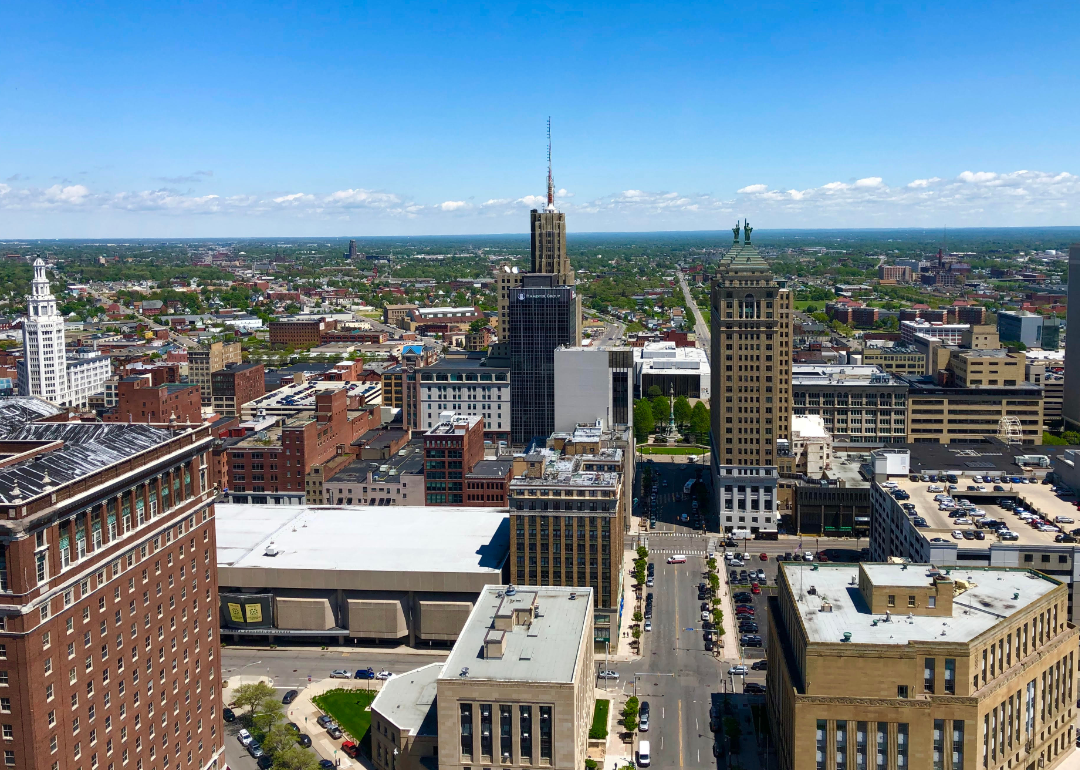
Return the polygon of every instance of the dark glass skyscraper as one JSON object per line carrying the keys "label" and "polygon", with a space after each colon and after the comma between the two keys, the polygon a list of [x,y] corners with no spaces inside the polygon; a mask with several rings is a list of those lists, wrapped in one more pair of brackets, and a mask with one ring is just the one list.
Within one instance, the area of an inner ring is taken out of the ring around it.
{"label": "dark glass skyscraper", "polygon": [[576,290],[574,286],[560,285],[558,276],[549,274],[526,274],[508,301],[510,366],[511,370],[511,440],[514,445],[526,444],[535,437],[547,438],[554,431],[554,350],[560,346],[577,344],[579,335]]}

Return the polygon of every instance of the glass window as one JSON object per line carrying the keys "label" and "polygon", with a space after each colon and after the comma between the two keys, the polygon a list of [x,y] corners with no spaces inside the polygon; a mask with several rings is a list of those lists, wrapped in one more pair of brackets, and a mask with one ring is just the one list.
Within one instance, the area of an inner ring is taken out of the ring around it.
{"label": "glass window", "polygon": [[512,760],[512,707],[508,705],[499,705],[500,717],[500,755],[503,762],[509,764]]}
{"label": "glass window", "polygon": [[836,723],[835,732],[836,756],[836,770],[847,770],[847,745],[846,741],[847,735],[847,721],[838,720]]}
{"label": "glass window", "polygon": [[532,729],[531,725],[532,709],[530,706],[520,706],[519,711],[519,732],[520,730],[519,742],[521,758],[521,763],[526,763],[531,762],[532,752]]}
{"label": "glass window", "polygon": [[879,770],[884,770],[887,766],[888,723],[882,722],[876,722],[876,765]]}
{"label": "glass window", "polygon": [[933,770],[944,770],[943,758],[944,740],[945,720],[935,719],[933,729]]}
{"label": "glass window", "polygon": [[946,694],[955,694],[955,659],[946,658],[944,668],[944,690]]}
{"label": "glass window", "polygon": [[471,758],[473,753],[473,726],[472,705],[464,703],[460,705],[460,723],[461,745],[461,752],[464,757]]}
{"label": "glass window", "polygon": [[480,704],[479,708],[480,712],[481,754],[483,758],[491,758],[493,747],[492,724],[492,704]]}
{"label": "glass window", "polygon": [[867,732],[868,722],[856,722],[856,770],[866,770],[867,760]]}
{"label": "glass window", "polygon": [[930,693],[934,693],[935,679],[935,658],[924,658],[924,692]]}
{"label": "glass window", "polygon": [[816,766],[817,770],[825,770],[826,742],[827,720],[817,720],[815,737],[816,741]]}
{"label": "glass window", "polygon": [[899,723],[897,726],[897,770],[903,770],[907,767],[908,761],[908,723]]}
{"label": "glass window", "polygon": [[552,717],[552,706],[539,706],[540,718],[540,757],[541,761],[547,760],[549,763],[552,758],[552,734],[553,730]]}
{"label": "glass window", "polygon": [[953,720],[952,725],[952,765],[951,770],[963,770],[964,744],[964,720]]}

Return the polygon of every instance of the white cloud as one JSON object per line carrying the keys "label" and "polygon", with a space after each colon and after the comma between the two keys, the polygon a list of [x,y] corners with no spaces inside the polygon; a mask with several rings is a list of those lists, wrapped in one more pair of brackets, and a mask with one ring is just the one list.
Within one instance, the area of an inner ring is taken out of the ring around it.
{"label": "white cloud", "polygon": [[[1011,226],[1031,224],[1072,224],[1080,215],[1080,177],[1071,173],[1021,170],[1011,172],[965,171],[953,177],[929,176],[890,184],[880,176],[869,176],[848,182],[833,181],[801,189],[756,183],[735,187],[736,193],[720,194],[629,188],[607,195],[580,200],[565,190],[558,191],[555,204],[572,218],[574,230],[718,229],[727,226],[728,217],[747,215],[764,227],[810,227],[920,226],[947,222],[952,226]],[[546,195],[530,194],[487,198],[476,204],[462,194],[437,203],[423,203],[391,191],[351,188],[325,193],[279,191],[271,194],[198,195],[169,188],[123,192],[102,191],[65,181],[47,187],[13,186],[27,183],[19,178],[0,183],[0,215],[6,230],[21,227],[25,213],[47,215],[51,227],[67,214],[90,214],[96,220],[114,212],[147,222],[173,221],[182,230],[188,220],[284,222],[287,229],[305,222],[363,220],[389,233],[409,231],[406,221],[424,222],[422,232],[437,232],[454,227],[460,232],[525,230],[524,212],[546,205]],[[214,181],[209,171],[198,174],[207,183]]]}

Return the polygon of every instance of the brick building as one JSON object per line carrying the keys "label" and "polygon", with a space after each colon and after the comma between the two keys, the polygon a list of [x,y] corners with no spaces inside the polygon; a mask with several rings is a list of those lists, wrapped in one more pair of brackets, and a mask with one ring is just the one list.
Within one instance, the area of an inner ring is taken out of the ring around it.
{"label": "brick building", "polygon": [[263,364],[233,364],[211,374],[213,401],[213,407],[221,416],[238,416],[243,405],[265,394],[265,372]]}
{"label": "brick building", "polygon": [[222,767],[223,726],[221,718],[214,496],[208,484],[207,458],[212,438],[208,425],[173,432],[147,425],[29,424],[7,435],[6,443],[15,453],[0,470],[4,502],[0,570],[0,667],[3,671],[3,715],[5,766],[41,770],[112,767],[205,770]]}
{"label": "brick building", "polygon": [[459,415],[449,411],[440,414],[440,422],[424,434],[426,505],[445,505],[460,506],[464,504],[464,477],[484,456],[484,422],[482,417]]}
{"label": "brick building", "polygon": [[322,333],[334,330],[336,326],[336,321],[320,318],[312,318],[308,319],[290,319],[271,321],[269,325],[269,337],[271,345],[285,346],[290,345],[299,346],[303,345],[320,344]]}
{"label": "brick building", "polygon": [[195,425],[202,423],[201,408],[201,396],[198,386],[181,384],[153,384],[149,376],[125,378],[119,381],[117,392],[117,407],[102,416],[104,422],[168,424],[172,420],[182,424],[189,423]]}
{"label": "brick building", "polygon": [[213,341],[210,345],[188,351],[187,356],[189,367],[190,381],[200,388],[203,406],[212,407],[212,374],[231,364],[242,364],[242,351],[240,342],[226,343]]}
{"label": "brick building", "polygon": [[495,460],[482,460],[476,463],[471,472],[466,473],[465,478],[466,497],[463,505],[470,506],[493,507],[508,507],[508,492],[510,479],[512,478],[513,462],[509,459],[497,459]]}
{"label": "brick building", "polygon": [[304,410],[269,429],[256,432],[229,447],[229,482],[227,499],[234,503],[265,504],[271,502],[297,504],[305,504],[308,477],[314,466],[326,463],[340,453],[352,453],[351,446],[356,439],[378,424],[377,409],[348,410],[348,397],[344,388],[316,393],[314,411]]}

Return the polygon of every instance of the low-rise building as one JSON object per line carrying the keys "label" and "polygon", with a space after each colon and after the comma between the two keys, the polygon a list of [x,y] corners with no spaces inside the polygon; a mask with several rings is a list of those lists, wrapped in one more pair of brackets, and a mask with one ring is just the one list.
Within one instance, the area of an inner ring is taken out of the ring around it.
{"label": "low-rise building", "polygon": [[653,342],[633,348],[635,396],[640,398],[649,397],[650,388],[658,387],[665,397],[673,392],[676,397],[682,396],[707,401],[711,398],[711,367],[705,349],[693,347],[680,347],[674,342]]}
{"label": "low-rise building", "polygon": [[149,376],[123,378],[118,382],[116,407],[102,416],[102,422],[143,423],[167,424],[171,423],[198,424],[202,422],[202,402],[198,386],[182,384],[168,384],[152,385]]}
{"label": "low-rise building", "polygon": [[465,497],[464,504],[468,506],[505,507],[509,506],[509,482],[512,477],[513,461],[507,458],[488,460],[481,460],[474,465],[472,471],[465,475]]}
{"label": "low-rise building", "polygon": [[1041,315],[1024,310],[1019,311],[1000,311],[997,315],[997,327],[1000,338],[1003,342],[1018,342],[1028,347],[1042,347],[1043,319]]}
{"label": "low-rise building", "polygon": [[[908,387],[908,441],[915,443],[981,443],[999,434],[1003,428],[1017,431],[1016,438],[1025,444],[1042,445],[1042,387],[1022,380],[1013,385],[975,385],[968,387],[939,384],[935,376],[905,377]],[[990,379],[985,373],[978,379]]]}
{"label": "low-rise building", "polygon": [[[220,575],[221,634],[231,642],[291,639],[342,645],[348,640],[387,641],[429,646],[450,644],[457,638],[484,587],[502,579],[509,543],[506,511],[481,508],[399,507],[392,516],[374,506],[236,505],[218,503],[217,556]],[[229,604],[262,606],[257,623],[243,613],[230,613]]]}
{"label": "low-rise building", "polygon": [[464,488],[464,477],[484,456],[484,419],[476,416],[458,415],[452,412],[444,412],[436,425],[423,434],[425,461],[424,468],[426,505],[463,505],[465,501]]}
{"label": "low-rise building", "polygon": [[878,366],[887,372],[902,375],[920,375],[926,373],[926,356],[913,346],[897,344],[891,347],[865,347],[862,353],[862,363],[866,365]]}
{"label": "low-rise building", "polygon": [[792,415],[821,415],[825,429],[830,433],[835,445],[904,443],[907,439],[907,411],[908,385],[904,380],[873,365],[807,365],[797,364],[792,366]]}
{"label": "low-rise building", "polygon": [[1073,752],[1073,684],[1078,631],[1066,618],[1067,590],[1061,582],[1032,569],[959,567],[942,571],[929,564],[803,564],[787,562],[780,566],[777,595],[768,599],[768,677],[766,701],[781,770],[818,770],[837,767],[928,770],[951,768],[1055,767]]}
{"label": "low-rise building", "polygon": [[416,669],[387,681],[371,706],[372,760],[378,770],[418,770],[435,765],[448,770],[464,770],[473,766],[548,767],[558,770],[576,770],[584,765],[594,702],[591,598],[589,589],[543,587],[531,588],[493,585],[485,587],[446,662]]}
{"label": "low-rise building", "polygon": [[330,478],[323,481],[325,503],[329,505],[425,506],[424,483],[424,458],[422,446],[414,443],[384,460],[355,460]]}

